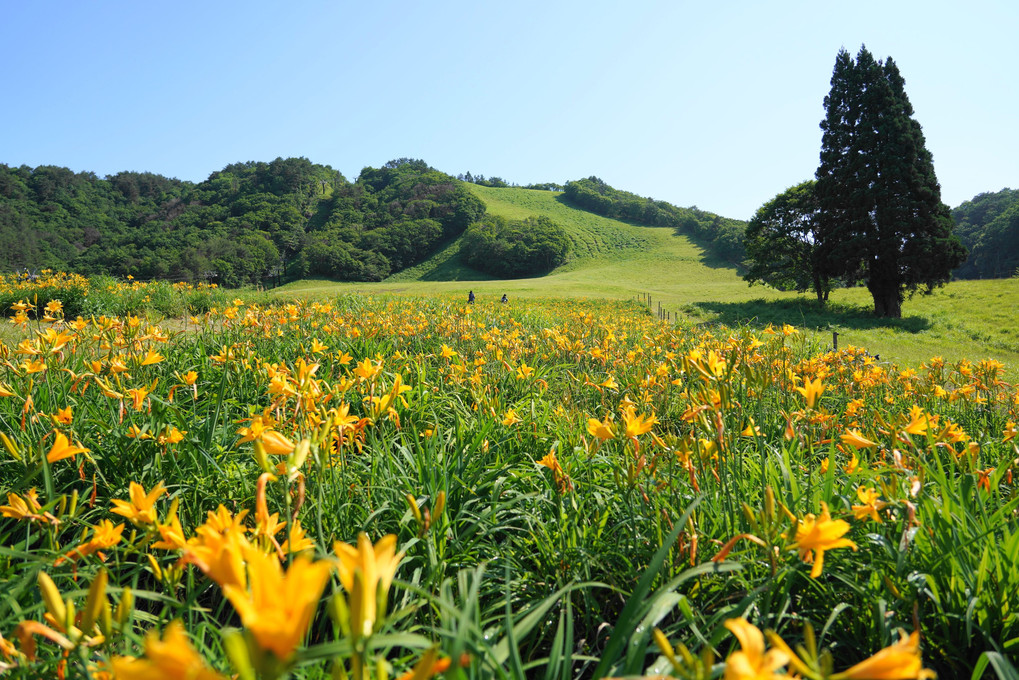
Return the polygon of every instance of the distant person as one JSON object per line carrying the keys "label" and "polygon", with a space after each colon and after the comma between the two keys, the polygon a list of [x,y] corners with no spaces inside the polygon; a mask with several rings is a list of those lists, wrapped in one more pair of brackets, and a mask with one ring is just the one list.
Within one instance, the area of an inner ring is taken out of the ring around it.
{"label": "distant person", "polygon": [[503,294],[501,298],[501,303],[508,303],[508,298],[506,294]]}
{"label": "distant person", "polygon": [[475,295],[472,289],[471,291],[469,291],[468,299],[468,303],[470,304],[474,304],[475,300]]}

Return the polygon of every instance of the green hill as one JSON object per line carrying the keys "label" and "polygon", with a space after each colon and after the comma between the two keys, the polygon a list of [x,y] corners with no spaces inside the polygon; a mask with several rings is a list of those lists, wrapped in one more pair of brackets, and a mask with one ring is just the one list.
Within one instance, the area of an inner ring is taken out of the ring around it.
{"label": "green hill", "polygon": [[953,274],[959,278],[993,278],[1014,276],[1019,266],[1019,190],[1004,189],[998,192],[980,194],[960,205],[952,211],[955,224],[955,232],[969,251],[968,258]]}
{"label": "green hill", "polygon": [[891,321],[874,318],[866,288],[835,289],[827,309],[820,310],[811,296],[747,285],[736,270],[674,228],[641,226],[600,216],[571,206],[556,192],[510,188],[494,188],[468,184],[470,191],[484,202],[488,211],[512,219],[545,214],[565,228],[576,248],[571,260],[544,277],[498,281],[464,266],[458,260],[455,240],[429,259],[379,283],[365,284],[309,280],[292,283],[279,289],[279,295],[325,296],[348,292],[372,294],[465,295],[473,289],[480,305],[492,304],[505,292],[515,304],[525,304],[528,297],[605,298],[642,302],[651,297],[650,313],[667,312],[670,318],[703,324],[793,325],[803,332],[790,341],[813,343],[819,350],[831,344],[833,331],[839,333],[839,346],[855,345],[903,366],[916,365],[938,355],[948,360],[992,358],[1007,363],[1013,376],[1019,363],[1019,332],[1015,332],[1008,315],[1019,303],[1019,280],[956,281],[928,296],[918,296],[904,303],[904,318]]}

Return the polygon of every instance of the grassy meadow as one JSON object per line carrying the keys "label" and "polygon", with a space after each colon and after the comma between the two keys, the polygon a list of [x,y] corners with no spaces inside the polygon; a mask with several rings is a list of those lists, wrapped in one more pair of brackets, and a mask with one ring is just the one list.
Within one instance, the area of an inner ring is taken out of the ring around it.
{"label": "grassy meadow", "polygon": [[[481,288],[477,305],[435,288],[412,295],[312,295],[314,283],[269,295],[56,276],[38,281],[0,280],[9,319],[0,358],[0,671],[13,677],[110,678],[594,678],[628,676],[857,678],[1016,677],[1014,657],[1019,645],[1019,529],[1015,526],[1018,393],[997,361],[930,360],[901,370],[851,347],[828,353],[792,324],[732,327],[662,322],[633,301],[526,296],[528,281]],[[496,303],[500,291],[510,290],[512,304]],[[606,253],[605,268],[622,266]]]}
{"label": "grassy meadow", "polygon": [[917,295],[904,303],[902,320],[886,320],[873,317],[871,298],[865,288],[834,290],[827,309],[820,310],[811,294],[787,293],[760,286],[749,287],[730,264],[714,260],[689,238],[670,229],[627,224],[570,207],[554,192],[469,185],[493,213],[516,219],[543,213],[562,225],[570,234],[574,249],[572,260],[546,277],[498,282],[456,262],[456,243],[449,244],[438,256],[376,285],[307,280],[283,287],[277,295],[309,297],[354,292],[406,295],[461,294],[465,299],[468,288],[483,296],[586,298],[632,300],[649,295],[655,315],[660,305],[672,318],[695,324],[750,325],[759,329],[771,324],[791,324],[812,338],[819,348],[832,346],[832,331],[839,332],[839,345],[855,345],[898,365],[915,366],[938,355],[949,361],[991,359],[1005,363],[1008,376],[1019,379],[1019,329],[1015,328],[1013,311],[1019,306],[1019,279],[953,282],[929,295]]}

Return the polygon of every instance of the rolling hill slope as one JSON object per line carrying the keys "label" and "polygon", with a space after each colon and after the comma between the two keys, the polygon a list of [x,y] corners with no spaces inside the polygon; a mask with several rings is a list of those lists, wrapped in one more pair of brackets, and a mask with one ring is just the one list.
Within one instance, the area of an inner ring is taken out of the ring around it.
{"label": "rolling hill slope", "polygon": [[756,326],[791,324],[806,332],[799,339],[823,348],[831,344],[833,331],[840,333],[839,346],[856,345],[906,367],[940,355],[947,360],[992,358],[1006,363],[1012,376],[1019,365],[1019,334],[1014,333],[1007,314],[1019,303],[1019,279],[954,282],[930,296],[918,296],[905,302],[902,320],[875,320],[869,293],[863,288],[834,290],[828,308],[819,311],[810,294],[785,293],[761,286],[749,287],[733,268],[717,261],[688,237],[670,228],[639,226],[599,216],[568,206],[554,192],[469,185],[470,190],[483,200],[490,212],[514,219],[535,215],[547,215],[567,229],[576,249],[569,262],[543,277],[497,281],[458,262],[455,240],[420,265],[375,284],[302,281],[282,287],[279,294],[316,296],[352,292],[375,294],[466,295],[469,288],[475,291],[480,304],[493,303],[505,292],[513,303],[528,297],[612,298],[636,300],[650,294],[654,313],[660,304],[672,316],[696,323],[752,324]]}

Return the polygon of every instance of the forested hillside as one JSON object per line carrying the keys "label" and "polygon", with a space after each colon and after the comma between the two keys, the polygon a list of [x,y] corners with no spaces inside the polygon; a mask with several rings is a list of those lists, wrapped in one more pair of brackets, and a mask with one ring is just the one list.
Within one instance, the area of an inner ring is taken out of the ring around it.
{"label": "forested hillside", "polygon": [[957,278],[1006,278],[1014,276],[1019,268],[1019,190],[1004,189],[998,192],[980,194],[951,211],[955,222],[955,233],[970,252],[967,260],[954,273]]}
{"label": "forested hillside", "polygon": [[743,260],[743,233],[746,225],[743,221],[727,218],[692,207],[685,208],[613,188],[598,178],[593,177],[569,182],[565,186],[565,198],[577,206],[604,216],[651,226],[673,227],[705,244],[718,258],[737,265]]}
{"label": "forested hillside", "polygon": [[51,268],[86,274],[103,273],[189,281],[208,280],[227,285],[256,283],[271,275],[302,276],[312,274],[352,280],[379,280],[426,257],[440,242],[456,236],[484,214],[484,205],[453,178],[418,160],[398,159],[378,169],[365,168],[354,184],[330,167],[312,163],[303,157],[232,164],[197,185],[148,173],[123,172],[105,178],[56,166],[13,167],[0,164],[0,239],[6,246],[0,253],[0,270]]}

